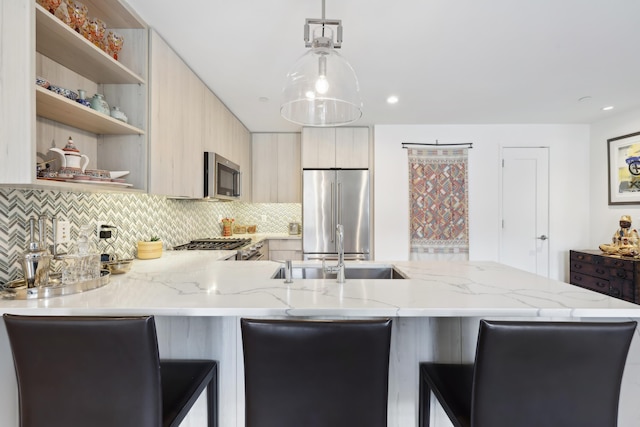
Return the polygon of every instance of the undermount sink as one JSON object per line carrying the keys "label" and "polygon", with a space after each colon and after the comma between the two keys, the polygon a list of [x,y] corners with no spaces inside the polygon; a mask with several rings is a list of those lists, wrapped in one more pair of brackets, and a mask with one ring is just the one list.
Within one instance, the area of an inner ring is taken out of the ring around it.
{"label": "undermount sink", "polygon": [[[393,266],[387,265],[378,265],[374,266],[365,265],[361,266],[345,266],[345,279],[406,279],[407,277]],[[292,279],[337,279],[336,273],[328,273],[324,272],[321,266],[298,266],[292,268]],[[285,271],[284,267],[279,267],[271,278],[274,279],[285,279]]]}

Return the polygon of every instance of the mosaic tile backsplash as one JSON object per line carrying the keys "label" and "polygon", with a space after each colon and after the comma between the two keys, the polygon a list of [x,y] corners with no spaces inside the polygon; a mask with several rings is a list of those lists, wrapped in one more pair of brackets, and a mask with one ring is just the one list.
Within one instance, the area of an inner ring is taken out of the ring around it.
{"label": "mosaic tile backsplash", "polygon": [[[117,227],[117,236],[109,240],[114,245],[112,250],[104,239],[96,245],[101,252],[115,253],[122,258],[130,258],[135,256],[136,241],[159,236],[167,248],[182,244],[196,238],[221,237],[220,217],[232,217],[239,225],[257,225],[257,233],[288,233],[288,222],[301,220],[301,204],[265,203],[259,204],[235,202],[216,202],[169,199],[164,197],[141,194],[85,193],[73,193],[39,190],[23,190],[0,188],[0,284],[22,276],[18,258],[25,251],[29,236],[29,219],[45,214],[51,217],[56,216],[71,223],[71,241],[75,240],[79,227],[84,224],[94,225],[98,220]],[[48,221],[49,242],[52,241],[51,221]],[[64,253],[66,245],[60,245],[59,249]]]}

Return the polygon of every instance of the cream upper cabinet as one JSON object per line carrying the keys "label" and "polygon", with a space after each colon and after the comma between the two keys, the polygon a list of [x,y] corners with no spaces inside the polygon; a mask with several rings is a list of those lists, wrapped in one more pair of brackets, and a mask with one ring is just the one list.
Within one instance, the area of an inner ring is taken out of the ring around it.
{"label": "cream upper cabinet", "polygon": [[300,133],[253,133],[252,138],[253,176],[253,202],[274,203],[301,203]]}
{"label": "cream upper cabinet", "polygon": [[302,168],[330,168],[335,167],[335,128],[308,128],[304,127],[302,131]]}
{"label": "cream upper cabinet", "polygon": [[335,161],[335,167],[340,168],[369,168],[369,132],[368,128],[360,127],[353,127],[351,128],[336,128]]}
{"label": "cream upper cabinet", "polygon": [[302,135],[302,167],[306,169],[339,168],[369,168],[369,130],[365,127],[342,127],[340,128],[303,128]]}
{"label": "cream upper cabinet", "polygon": [[191,70],[173,50],[155,31],[150,31],[150,68],[150,159],[149,192],[160,195],[197,198],[203,196],[203,131],[204,127],[203,112],[205,86]]}
{"label": "cream upper cabinet", "polygon": [[155,31],[151,31],[150,68],[150,157],[149,189],[150,193],[175,197],[198,198],[203,197],[204,152],[208,151],[217,153],[240,165],[242,174],[242,201],[251,201],[251,139],[249,131],[224,105],[217,97],[159,35]]}
{"label": "cream upper cabinet", "polygon": [[[0,184],[26,184],[31,187],[81,191],[128,190],[116,184],[100,185],[38,179],[35,164],[53,160],[53,173],[61,167],[61,158],[47,150],[52,147],[63,148],[69,136],[73,138],[76,147],[90,158],[88,169],[129,170],[126,180],[137,191],[146,190],[147,180],[146,158],[147,142],[147,31],[145,23],[120,0],[84,0],[90,15],[102,19],[107,27],[124,36],[126,42],[116,61],[35,2],[18,1],[4,2],[0,19],[0,53],[5,60],[0,60],[0,81],[11,82],[3,88],[3,95],[0,101],[0,152],[5,153],[0,158]],[[129,117],[127,122],[114,119],[35,84],[36,76],[44,78],[52,85],[67,88],[77,93],[79,88],[85,90],[89,99],[95,93],[103,93],[110,106],[117,106]]]}

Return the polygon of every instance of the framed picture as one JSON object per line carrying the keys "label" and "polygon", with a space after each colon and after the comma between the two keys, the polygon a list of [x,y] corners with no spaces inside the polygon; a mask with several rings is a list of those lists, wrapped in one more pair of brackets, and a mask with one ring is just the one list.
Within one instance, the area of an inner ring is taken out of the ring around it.
{"label": "framed picture", "polygon": [[608,146],[608,165],[609,185],[608,189],[609,199],[609,205],[640,204],[640,132],[637,132],[607,140]]}

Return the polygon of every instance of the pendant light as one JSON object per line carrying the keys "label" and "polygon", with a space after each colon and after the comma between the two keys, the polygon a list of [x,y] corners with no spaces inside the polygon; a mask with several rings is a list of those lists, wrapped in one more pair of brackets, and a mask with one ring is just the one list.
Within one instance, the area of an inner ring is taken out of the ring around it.
{"label": "pendant light", "polygon": [[[305,46],[311,49],[297,60],[287,75],[283,93],[283,102],[281,106],[281,114],[285,119],[304,126],[319,127],[339,126],[354,122],[362,116],[362,102],[360,98],[358,80],[352,67],[336,50],[342,46],[342,29],[341,20],[325,20],[325,1],[322,0],[322,19],[306,19],[304,31]],[[334,43],[333,28],[337,28],[337,37]],[[312,39],[308,36],[313,25]]]}

